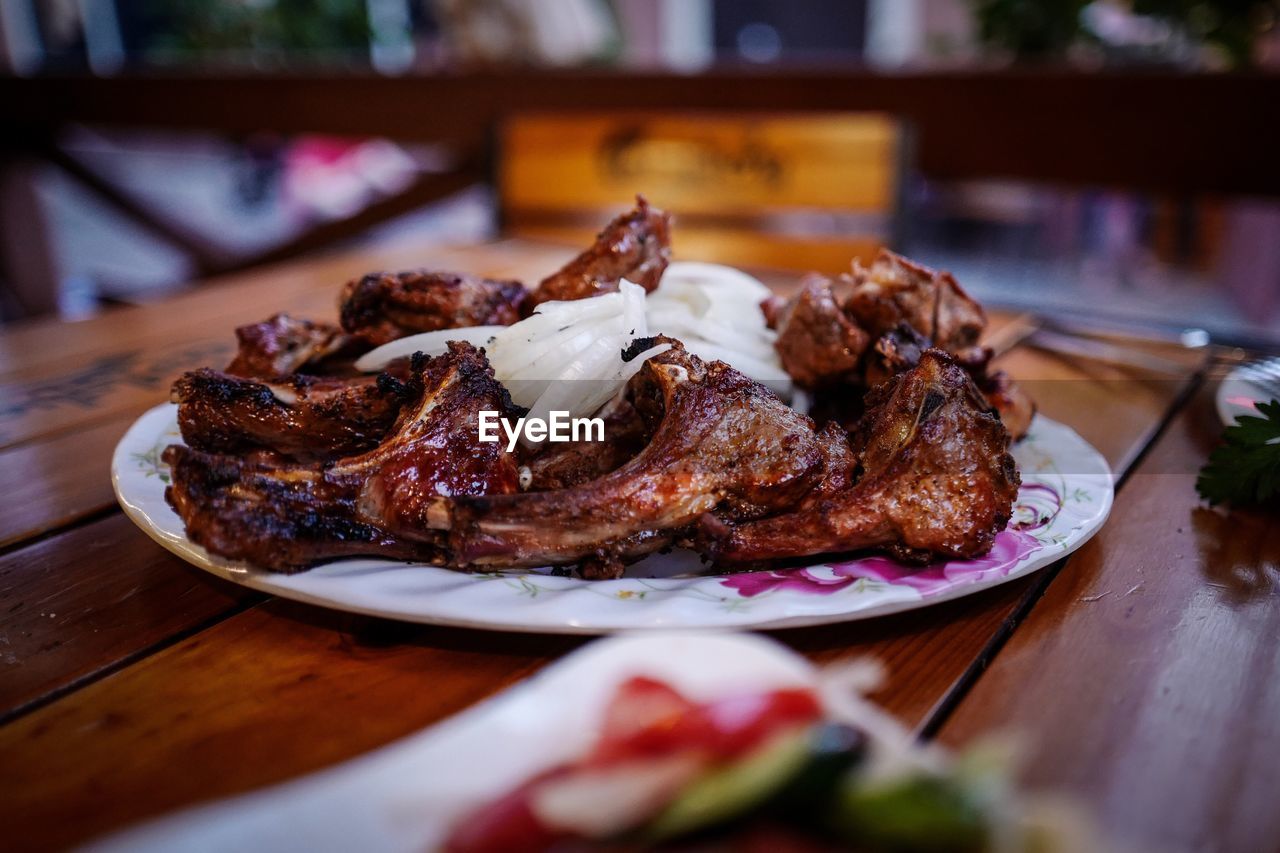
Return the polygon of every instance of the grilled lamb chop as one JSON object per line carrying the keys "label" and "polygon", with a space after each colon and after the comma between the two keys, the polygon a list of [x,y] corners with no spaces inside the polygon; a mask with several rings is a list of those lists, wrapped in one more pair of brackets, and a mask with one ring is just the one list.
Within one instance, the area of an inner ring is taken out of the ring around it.
{"label": "grilled lamb chop", "polygon": [[171,398],[178,406],[178,421],[185,443],[194,449],[211,452],[235,453],[266,449],[298,461],[316,461],[357,454],[374,448],[387,436],[411,390],[408,385],[386,372],[376,377],[341,379],[298,374],[265,381],[245,379],[206,368],[186,373],[174,383]]}
{"label": "grilled lamb chop", "polygon": [[444,329],[491,325],[510,325],[520,318],[521,308],[529,294],[521,282],[510,280],[495,280],[454,273],[419,270],[394,273],[372,273],[346,284],[340,299],[340,316],[343,329],[373,348],[407,335]]}
{"label": "grilled lamb chop", "polygon": [[649,293],[656,288],[670,259],[670,216],[660,209],[651,207],[642,196],[637,196],[637,205],[635,209],[614,219],[600,232],[594,244],[558,271],[542,281],[534,292],[527,306],[529,310],[542,302],[556,300],[574,300],[617,291],[623,278],[641,286]]}
{"label": "grilled lamb chop", "polygon": [[189,538],[212,553],[280,572],[298,572],[318,562],[347,557],[368,556],[436,563],[444,562],[439,541],[405,540],[362,518],[358,508],[359,489],[344,481],[330,482],[322,466],[289,466],[254,457],[208,453],[173,444],[162,455],[170,467],[172,483],[166,490],[166,499],[183,520]]}
{"label": "grilled lamb chop", "polygon": [[336,326],[292,317],[284,313],[278,313],[265,321],[240,327],[235,330],[239,345],[237,354],[225,371],[231,375],[248,378],[274,378],[306,370],[310,371],[318,368],[326,362],[346,356],[358,355],[365,349]]}
{"label": "grilled lamb chop", "polygon": [[905,560],[924,562],[936,556],[971,558],[985,554],[1010,517],[1020,480],[1013,460],[1008,453],[1009,435],[965,371],[940,349],[928,349],[917,366],[870,392],[868,412],[851,438],[859,456],[860,476],[852,486],[823,493],[796,511],[732,526],[710,548],[719,565],[745,568],[763,561],[809,555],[879,549]]}
{"label": "grilled lamb chop", "polygon": [[516,460],[498,443],[481,443],[478,438],[478,412],[484,410],[512,413],[510,399],[495,379],[482,353],[465,343],[450,343],[448,353],[435,359],[416,358],[409,383],[414,388],[414,403],[405,406],[391,434],[375,450],[330,464],[305,465],[205,453],[178,445],[169,446],[164,458],[172,467],[172,483],[165,496],[183,520],[190,538],[213,553],[280,571],[297,571],[325,559],[362,555],[444,562],[442,528],[448,524],[444,503],[458,495],[507,494],[518,490]]}
{"label": "grilled lamb chop", "polygon": [[728,521],[760,517],[790,507],[822,479],[826,456],[810,421],[780,402],[770,391],[721,362],[704,363],[670,339],[641,339],[631,346],[635,353],[664,340],[674,348],[649,360],[628,385],[629,396],[641,417],[655,425],[651,441],[639,455],[609,474],[572,488],[548,492],[457,499],[453,506],[450,545],[459,567],[560,565],[581,562],[585,577],[617,577],[625,564],[670,545],[704,513],[715,511]]}

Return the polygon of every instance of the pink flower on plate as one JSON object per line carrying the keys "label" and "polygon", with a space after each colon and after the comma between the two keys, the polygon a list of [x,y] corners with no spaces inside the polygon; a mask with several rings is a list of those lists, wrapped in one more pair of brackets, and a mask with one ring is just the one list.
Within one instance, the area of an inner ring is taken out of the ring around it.
{"label": "pink flower on plate", "polygon": [[990,552],[982,558],[971,560],[943,560],[921,567],[905,565],[887,557],[873,556],[829,565],[831,577],[820,575],[809,568],[788,569],[740,574],[720,579],[722,585],[735,590],[746,598],[779,589],[787,589],[810,594],[829,595],[847,587],[861,578],[913,587],[925,598],[952,587],[1007,576],[1029,554],[1041,547],[1041,543],[1028,532],[1010,528],[998,534]]}

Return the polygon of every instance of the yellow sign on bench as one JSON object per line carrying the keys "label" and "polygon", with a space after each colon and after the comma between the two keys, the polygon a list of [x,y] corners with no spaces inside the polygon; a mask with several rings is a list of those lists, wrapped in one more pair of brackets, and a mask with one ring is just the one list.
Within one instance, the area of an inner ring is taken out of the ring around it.
{"label": "yellow sign on bench", "polygon": [[841,270],[856,256],[867,257],[886,241],[892,222],[899,188],[901,133],[898,123],[882,115],[674,116],[618,112],[610,115],[524,115],[511,119],[503,130],[500,184],[505,226],[514,233],[580,243],[611,214],[629,206],[637,191],[678,216],[673,248],[679,258],[796,269]]}

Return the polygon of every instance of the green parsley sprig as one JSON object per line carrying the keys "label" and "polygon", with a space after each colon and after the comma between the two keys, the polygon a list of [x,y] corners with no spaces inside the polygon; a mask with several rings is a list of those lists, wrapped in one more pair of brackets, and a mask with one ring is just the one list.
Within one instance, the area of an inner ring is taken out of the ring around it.
{"label": "green parsley sprig", "polygon": [[1206,465],[1201,469],[1196,484],[1197,492],[1211,504],[1228,503],[1240,506],[1265,502],[1280,495],[1280,400],[1267,403],[1258,403],[1257,408],[1262,416],[1239,416],[1234,424],[1223,431],[1223,443],[1213,450]]}

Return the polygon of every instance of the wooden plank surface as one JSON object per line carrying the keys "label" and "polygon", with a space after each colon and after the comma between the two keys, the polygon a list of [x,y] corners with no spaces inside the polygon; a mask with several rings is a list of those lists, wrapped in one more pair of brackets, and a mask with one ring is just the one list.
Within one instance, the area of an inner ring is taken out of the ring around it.
{"label": "wooden plank surface", "polygon": [[129,413],[81,428],[56,433],[52,436],[0,450],[0,548],[57,528],[66,527],[114,505],[115,499],[110,478],[110,462],[115,446],[135,417]]}
{"label": "wooden plank surface", "polygon": [[1,730],[6,771],[0,813],[8,843],[18,848],[59,848],[128,821],[197,800],[287,778],[360,753],[454,713],[526,675],[547,660],[573,648],[581,639],[411,627],[275,600],[230,619],[69,697],[88,701],[60,701]]}
{"label": "wooden plank surface", "polygon": [[261,596],[193,568],[148,540],[139,540],[139,532],[125,516],[119,514],[0,556],[0,722],[34,703],[45,700],[198,626],[217,620]]}
{"label": "wooden plank surface", "polygon": [[1277,850],[1280,831],[1280,645],[1280,529],[1273,512],[1212,510],[1202,505],[1194,491],[1195,475],[1220,431],[1208,391],[1183,410],[1129,480],[1104,530],[1069,563],[939,734],[944,743],[959,743],[992,731],[1013,729],[1027,746],[1026,777],[1031,784],[1078,796],[1120,840],[1141,844],[1140,849],[1248,851]]}

